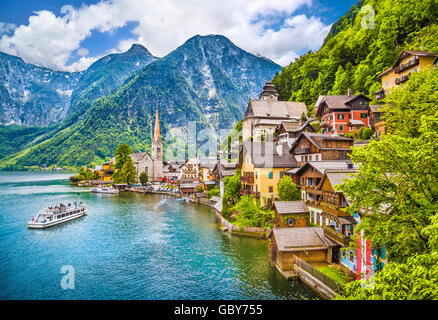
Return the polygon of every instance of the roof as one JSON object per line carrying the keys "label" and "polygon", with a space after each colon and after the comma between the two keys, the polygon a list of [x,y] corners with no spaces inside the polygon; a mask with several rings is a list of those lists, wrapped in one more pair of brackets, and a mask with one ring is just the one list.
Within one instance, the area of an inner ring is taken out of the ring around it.
{"label": "roof", "polygon": [[273,234],[279,251],[299,251],[311,249],[315,250],[322,249],[326,249],[337,245],[335,242],[324,236],[324,230],[320,227],[296,227],[292,228],[273,228]]}
{"label": "roof", "polygon": [[153,160],[147,152],[143,152],[141,153],[134,153],[130,155],[134,163],[135,162],[140,162],[144,160]]}
{"label": "roof", "polygon": [[321,113],[319,109],[322,103],[325,102],[329,108],[329,109],[340,110],[346,109],[349,110],[351,109],[349,105],[348,104],[353,101],[359,98],[359,97],[363,97],[366,100],[371,101],[372,99],[362,94],[358,94],[360,95],[327,95],[319,96],[316,103],[314,107],[317,115]]}
{"label": "roof", "polygon": [[[326,170],[325,175],[329,181],[334,190],[337,192],[339,191],[335,186],[340,184],[344,182],[346,180],[350,180],[354,177],[351,175],[357,171],[353,169],[348,169],[346,170]],[[323,180],[321,180],[321,185],[323,182]]]}
{"label": "roof", "polygon": [[232,163],[224,162],[226,163],[219,162],[221,163],[216,163],[216,164],[213,170],[215,170],[217,166],[219,173],[223,176],[232,176],[234,175],[236,171],[237,163]]}
{"label": "roof", "polygon": [[305,213],[309,212],[309,211],[304,201],[275,201],[274,204],[275,208],[279,215],[280,214],[290,214],[301,213]]}
{"label": "roof", "polygon": [[244,119],[251,117],[265,118],[290,119],[294,118],[299,120],[302,114],[303,113],[307,113],[307,109],[306,105],[302,102],[279,101],[265,100],[250,100],[245,114]]}
{"label": "roof", "polygon": [[[348,138],[343,137],[336,135],[324,134],[309,132],[302,132],[295,141],[292,145],[290,151],[292,153],[297,145],[298,145],[300,140],[305,137],[306,138],[316,147],[321,150],[325,150],[334,149],[334,148],[323,148],[322,146],[322,142],[325,141],[348,141],[352,142],[355,140]],[[344,150],[350,150],[350,148],[337,148],[335,149]]]}
{"label": "roof", "polygon": [[296,161],[293,155],[289,153],[289,148],[287,144],[279,145],[282,150],[281,154],[278,153],[276,143],[272,142],[254,142],[248,141],[243,144],[243,151],[244,155],[249,154],[251,158],[251,161],[255,168],[292,168],[297,167]]}
{"label": "roof", "polygon": [[328,170],[345,170],[349,169],[349,163],[353,165],[353,169],[357,169],[357,165],[351,163],[351,161],[349,160],[324,160],[322,161],[309,161],[295,172],[295,173],[299,173],[303,171],[308,167],[312,167],[316,170],[323,175],[324,175],[325,171]]}
{"label": "roof", "polygon": [[214,185],[216,182],[213,180],[208,180],[203,182],[205,183],[203,184],[210,185]]}
{"label": "roof", "polygon": [[200,198],[206,198],[207,197],[207,193],[195,193],[195,197]]}
{"label": "roof", "polygon": [[354,217],[352,216],[337,216],[338,219],[341,224],[357,224],[357,223]]}

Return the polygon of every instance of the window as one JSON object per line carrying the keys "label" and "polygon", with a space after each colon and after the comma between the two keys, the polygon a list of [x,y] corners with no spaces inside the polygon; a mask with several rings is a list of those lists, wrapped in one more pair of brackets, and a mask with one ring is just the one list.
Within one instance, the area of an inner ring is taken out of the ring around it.
{"label": "window", "polygon": [[269,172],[269,179],[273,179],[273,172],[271,172],[273,171]]}
{"label": "window", "polygon": [[350,250],[349,253],[349,258],[350,262],[354,263],[354,251]]}
{"label": "window", "polygon": [[340,131],[343,131],[344,129],[343,125],[340,125],[339,128]]}
{"label": "window", "polygon": [[387,82],[385,83],[387,88],[389,85],[389,81],[385,81]]}
{"label": "window", "polygon": [[283,178],[283,172],[280,172],[280,179]]}
{"label": "window", "polygon": [[330,116],[330,120],[333,120],[333,116]]}
{"label": "window", "polygon": [[[319,155],[315,155],[315,161],[319,161]],[[312,167],[312,169],[313,169],[313,168]]]}
{"label": "window", "polygon": [[361,117],[362,119],[366,119],[368,115],[367,113],[361,113]]}
{"label": "window", "polygon": [[344,114],[338,114],[338,118],[339,120],[343,120],[344,118]]}
{"label": "window", "polygon": [[273,193],[273,186],[269,186],[269,193]]}

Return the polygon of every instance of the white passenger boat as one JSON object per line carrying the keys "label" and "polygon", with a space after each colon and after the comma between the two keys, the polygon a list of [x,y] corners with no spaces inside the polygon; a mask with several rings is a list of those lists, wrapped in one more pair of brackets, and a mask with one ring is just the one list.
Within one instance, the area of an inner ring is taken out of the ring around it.
{"label": "white passenger boat", "polygon": [[119,193],[119,190],[114,188],[111,186],[108,187],[104,186],[98,186],[96,187],[92,187],[90,191],[94,193],[100,193],[111,194],[115,194]]}
{"label": "white passenger boat", "polygon": [[27,225],[28,228],[33,229],[40,229],[49,227],[53,226],[69,221],[79,218],[85,215],[87,211],[86,205],[81,202],[71,202],[66,205],[62,204],[52,207],[51,206],[46,209],[36,217],[32,217],[32,219]]}

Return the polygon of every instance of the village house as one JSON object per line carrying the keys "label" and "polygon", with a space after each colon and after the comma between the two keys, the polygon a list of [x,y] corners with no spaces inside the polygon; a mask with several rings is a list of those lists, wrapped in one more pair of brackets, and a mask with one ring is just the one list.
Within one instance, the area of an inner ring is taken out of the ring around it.
{"label": "village house", "polygon": [[383,117],[384,114],[382,110],[382,106],[378,105],[370,105],[370,113],[369,111],[370,124],[375,136],[379,137],[384,134],[386,134],[386,129]]}
{"label": "village house", "polygon": [[102,182],[106,182],[108,183],[112,182],[112,176],[115,170],[114,169],[113,165],[109,162],[103,164],[102,165],[96,166],[93,172],[99,176],[99,180]]}
{"label": "village house", "polygon": [[268,81],[264,87],[264,90],[261,94],[259,100],[250,100],[242,122],[242,136],[243,142],[253,139],[253,141],[273,141],[273,135],[278,126],[283,122],[299,123],[301,116],[307,114],[307,108],[305,104],[301,102],[278,101],[278,93],[272,83]]}
{"label": "village house", "polygon": [[[233,176],[236,172],[237,163],[235,162],[221,162],[223,161],[216,163],[214,168],[213,169],[213,176],[215,181],[215,185],[223,190],[223,178]],[[222,188],[221,187],[222,184]]]}
{"label": "village house", "polygon": [[274,225],[276,228],[293,227],[304,227],[308,226],[309,215],[309,211],[304,201],[274,201],[275,216],[274,221]]}
{"label": "village house", "polygon": [[351,148],[355,140],[335,135],[313,133],[309,132],[302,132],[300,135],[292,145],[289,152],[294,155],[294,157],[299,167],[303,166],[306,162],[311,161],[336,160],[344,160],[349,159],[348,154],[352,152]]}
{"label": "village house", "polygon": [[376,100],[384,99],[389,92],[391,88],[401,85],[407,81],[413,72],[418,72],[429,66],[436,65],[438,60],[438,53],[433,53],[426,51],[403,51],[398,58],[394,65],[382,72],[377,77],[381,78],[382,84],[382,88],[378,91],[374,93]]}
{"label": "village house", "polygon": [[200,181],[200,163],[199,159],[195,158],[190,158],[185,161],[184,164],[182,164],[180,168],[181,172],[181,180],[185,180]]}
{"label": "village house", "polygon": [[217,159],[201,159],[200,162],[200,181],[204,190],[210,189],[214,187],[216,183],[215,178],[213,171],[217,163]]}
{"label": "village house", "polygon": [[285,272],[293,270],[294,266],[294,255],[308,263],[313,263],[322,262],[331,263],[336,262],[333,258],[332,249],[338,245],[333,241],[325,236],[323,229],[319,227],[296,227],[294,228],[274,228],[270,237],[269,250],[269,255],[271,263],[275,264],[281,271]]}
{"label": "village house", "polygon": [[176,161],[172,161],[174,162],[167,163],[163,168],[163,175],[165,178],[177,180],[180,179],[181,175],[181,168],[180,170],[181,165],[185,162],[181,161],[181,162]]}
{"label": "village house", "polygon": [[321,123],[320,123],[323,134],[337,133],[338,134],[344,134],[351,131],[357,131],[362,127],[369,127],[369,120],[368,116],[369,112],[369,102],[372,100],[363,94],[355,95],[351,95],[351,89],[348,89],[348,95],[324,95],[319,97],[314,107],[315,116],[321,118]]}
{"label": "village house", "polygon": [[156,114],[154,131],[154,135],[152,141],[152,151],[150,156],[147,152],[137,153],[130,154],[132,159],[136,170],[136,177],[137,181],[142,172],[146,172],[150,180],[157,180],[164,177],[163,176],[162,145],[162,141],[160,131],[158,110],[157,108]]}
{"label": "village house", "polygon": [[248,141],[243,143],[241,149],[238,166],[241,170],[241,180],[242,184],[241,195],[252,195],[256,198],[260,198],[262,206],[267,202],[270,203],[277,198],[277,185],[280,179],[283,178],[284,171],[293,168],[297,166],[295,159],[289,152],[289,147],[285,144],[276,145],[274,142],[252,142]]}
{"label": "village house", "polygon": [[315,132],[315,130],[311,124],[312,119],[310,119],[305,122],[283,122],[279,125],[274,133],[274,141],[277,141],[279,143],[287,143],[289,147],[293,144],[299,135],[303,132]]}
{"label": "village house", "polygon": [[323,161],[310,161],[304,164],[302,167],[289,170],[284,173],[289,175],[292,179],[295,184],[301,189],[303,194],[302,198],[304,199],[304,194],[307,188],[314,188],[319,185],[324,175],[326,170],[335,169],[339,170],[343,170],[357,168],[357,166],[352,164],[351,160],[327,160]]}

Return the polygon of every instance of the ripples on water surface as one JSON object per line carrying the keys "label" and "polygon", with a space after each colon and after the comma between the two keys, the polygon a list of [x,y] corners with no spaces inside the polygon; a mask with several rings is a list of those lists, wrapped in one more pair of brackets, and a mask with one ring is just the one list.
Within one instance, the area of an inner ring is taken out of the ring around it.
{"label": "ripples on water surface", "polygon": [[[168,203],[164,208],[158,202],[165,196],[137,194],[126,192],[119,195],[90,194],[87,189],[68,186],[68,174],[2,172],[0,176],[0,287],[0,298],[5,299],[310,299],[316,296],[299,281],[286,282],[277,271],[269,265],[267,257],[267,241],[230,235],[219,230],[213,211],[205,206],[181,204],[168,197]],[[27,230],[26,223],[35,213],[51,204],[81,199],[89,206],[87,216],[63,225],[44,230]],[[60,283],[62,276],[60,270],[63,265],[72,265],[75,270],[75,290],[62,290]]]}

